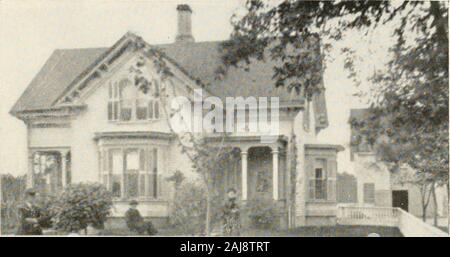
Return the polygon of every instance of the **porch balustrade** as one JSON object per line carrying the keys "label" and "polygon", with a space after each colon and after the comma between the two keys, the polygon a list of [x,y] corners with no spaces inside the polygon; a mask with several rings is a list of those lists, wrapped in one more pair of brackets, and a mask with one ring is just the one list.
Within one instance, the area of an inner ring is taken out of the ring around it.
{"label": "porch balustrade", "polygon": [[340,205],[342,206],[338,206],[337,219],[337,223],[341,225],[359,225],[378,226],[397,227],[404,236],[409,237],[423,236],[428,237],[448,237],[449,235],[441,230],[426,223],[409,213],[399,208],[385,207],[350,206]]}

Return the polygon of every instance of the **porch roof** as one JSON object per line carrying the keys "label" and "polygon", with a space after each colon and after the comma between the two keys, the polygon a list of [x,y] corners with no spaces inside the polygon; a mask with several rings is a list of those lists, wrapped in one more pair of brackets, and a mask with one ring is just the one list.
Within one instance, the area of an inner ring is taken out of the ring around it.
{"label": "porch roof", "polygon": [[241,135],[226,135],[225,137],[222,135],[212,134],[210,135],[205,135],[204,137],[207,142],[212,143],[220,143],[222,142],[230,146],[239,148],[243,151],[247,151],[249,149],[253,147],[269,147],[273,149],[277,146],[284,147],[288,141],[288,137],[281,135],[272,136],[256,135],[247,136]]}
{"label": "porch roof", "polygon": [[315,149],[330,150],[334,150],[338,152],[346,150],[345,149],[344,147],[340,145],[326,144],[305,144],[305,148],[310,149]]}
{"label": "porch roof", "polygon": [[140,131],[130,131],[122,132],[124,131],[120,131],[118,132],[101,132],[95,133],[95,137],[94,138],[95,140],[104,139],[124,139],[122,138],[131,139],[151,139],[170,140],[174,138],[175,138],[175,134],[171,133],[160,132]]}

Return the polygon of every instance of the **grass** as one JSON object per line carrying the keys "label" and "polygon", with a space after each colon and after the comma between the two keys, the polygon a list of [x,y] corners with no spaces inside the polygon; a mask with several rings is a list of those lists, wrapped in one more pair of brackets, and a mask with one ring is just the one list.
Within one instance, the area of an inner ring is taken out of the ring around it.
{"label": "grass", "polygon": [[367,237],[369,234],[374,233],[378,234],[382,237],[402,237],[402,235],[398,228],[387,227],[371,226],[349,226],[337,225],[335,226],[313,227],[299,227],[294,229],[277,231],[257,230],[253,230],[245,231],[242,235],[249,236],[276,236],[299,237]]}
{"label": "grass", "polygon": [[[270,236],[293,237],[366,237],[371,233],[376,233],[383,237],[402,237],[402,235],[397,228],[372,226],[348,226],[336,225],[338,226],[316,227],[301,227],[289,230],[272,230],[250,229],[246,230],[241,233],[242,236]],[[126,229],[105,229],[102,234],[105,235],[114,235],[119,236],[134,235],[136,234],[131,233]],[[173,231],[166,229],[160,229],[157,235],[160,236],[172,236],[177,235]]]}

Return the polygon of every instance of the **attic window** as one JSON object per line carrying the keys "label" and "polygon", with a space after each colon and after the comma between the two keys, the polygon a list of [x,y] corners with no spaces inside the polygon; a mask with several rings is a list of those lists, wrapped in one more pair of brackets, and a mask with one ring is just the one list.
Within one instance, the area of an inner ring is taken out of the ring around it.
{"label": "attic window", "polygon": [[159,88],[159,83],[157,80],[153,80],[151,89],[149,92],[145,93],[140,90],[128,79],[124,79],[117,82],[110,83],[109,90],[108,115],[108,120],[113,121],[126,121],[124,122],[134,121],[155,120],[160,118],[160,103],[158,98]]}

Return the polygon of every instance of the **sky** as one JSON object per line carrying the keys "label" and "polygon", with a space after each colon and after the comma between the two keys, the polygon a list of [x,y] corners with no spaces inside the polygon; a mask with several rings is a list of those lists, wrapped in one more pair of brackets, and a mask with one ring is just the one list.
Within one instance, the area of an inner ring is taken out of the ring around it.
{"label": "sky", "polygon": [[[138,34],[150,44],[174,42],[176,31],[176,5],[185,3],[190,5],[193,10],[192,21],[192,32],[196,41],[209,41],[224,40],[228,38],[232,29],[229,21],[232,14],[236,12],[242,12],[244,1],[238,0],[129,1],[84,0],[74,1],[10,1],[0,0],[0,153],[0,173],[22,174],[26,173],[26,131],[24,123],[9,114],[10,109],[51,54],[54,49],[67,48],[109,47],[128,31]],[[366,76],[386,58],[389,38],[388,29],[382,29],[368,37],[357,33],[351,33],[349,38],[334,44],[336,49],[331,52],[324,75],[328,111],[330,126],[318,134],[318,141],[329,144],[340,144],[347,149],[338,156],[338,170],[352,173],[352,166],[350,162],[348,149],[350,136],[350,129],[348,123],[350,109],[365,107],[365,103],[353,95],[357,89],[347,77],[342,56],[337,49],[342,46],[354,47],[360,54],[359,67]]]}

